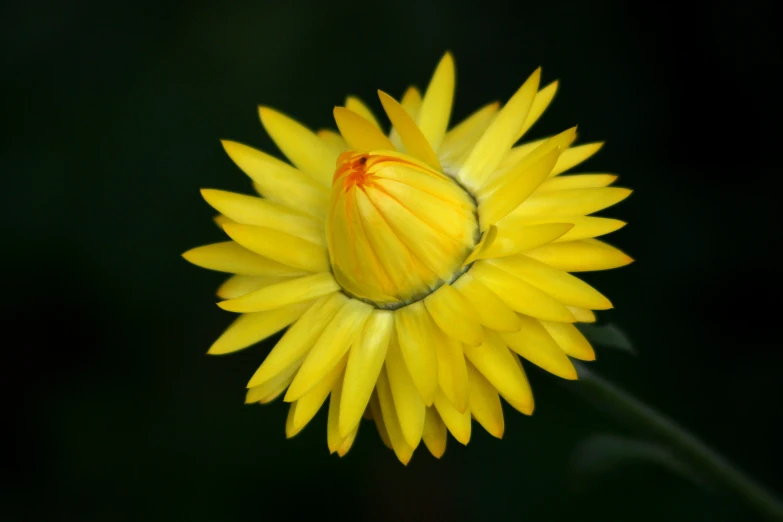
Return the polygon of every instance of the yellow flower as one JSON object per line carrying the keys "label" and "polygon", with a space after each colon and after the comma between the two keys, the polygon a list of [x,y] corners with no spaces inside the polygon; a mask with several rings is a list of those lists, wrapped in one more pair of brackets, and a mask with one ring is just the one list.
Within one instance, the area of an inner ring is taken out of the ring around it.
{"label": "yellow flower", "polygon": [[569,358],[594,360],[594,351],[573,323],[595,321],[593,311],[612,308],[608,298],[568,272],[610,269],[632,262],[626,254],[595,238],[621,228],[624,222],[591,215],[628,197],[630,189],[609,187],[617,177],[608,173],[560,175],[595,154],[601,142],[571,147],[576,130],[514,146],[548,107],[558,86],[555,82],[539,90],[540,70],[536,70],[502,108],[497,102],[485,106],[448,131],[455,79],[452,56],[444,55],[423,97],[411,86],[399,102],[379,90],[380,100],[393,128],[388,136],[367,106],[353,96],[333,111],[339,134],[325,129],[315,134],[296,121],[267,107],[260,108],[261,123],[293,166],[247,146],[224,140],[227,155],[252,179],[261,198],[214,190],[202,190],[205,200],[221,214],[216,219],[231,240],[193,249],[183,256],[200,267],[234,274],[218,290],[220,308],[242,314],[210,348],[209,354],[226,354],[252,345],[291,325],[249,382],[246,403],[267,403],[282,395],[291,403],[285,431],[289,438],[299,433],[329,397],[327,436],[329,451],[343,456],[352,445],[362,418],[373,420],[384,443],[406,464],[422,440],[436,458],[444,453],[448,431],[463,445],[470,441],[472,418],[498,439],[505,429],[500,397],[523,414],[533,413],[533,397],[519,357],[565,379],[578,377]]}

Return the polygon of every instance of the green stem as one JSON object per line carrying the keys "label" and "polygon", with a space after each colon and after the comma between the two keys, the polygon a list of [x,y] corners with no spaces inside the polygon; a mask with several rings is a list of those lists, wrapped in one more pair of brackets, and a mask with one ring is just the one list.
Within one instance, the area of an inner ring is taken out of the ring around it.
{"label": "green stem", "polygon": [[694,470],[735,492],[769,520],[783,521],[783,505],[769,492],[691,434],[671,420],[608,381],[579,365],[578,370],[579,378],[577,390],[585,393],[600,404],[609,407],[613,412],[621,415],[627,420],[642,429],[652,437],[664,443],[688,462]]}

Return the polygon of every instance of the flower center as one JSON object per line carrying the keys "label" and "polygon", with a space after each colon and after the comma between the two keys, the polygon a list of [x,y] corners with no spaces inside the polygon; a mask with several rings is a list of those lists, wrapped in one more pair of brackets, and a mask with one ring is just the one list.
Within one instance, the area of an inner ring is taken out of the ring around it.
{"label": "flower center", "polygon": [[330,208],[327,218],[326,232],[331,264],[336,279],[345,292],[381,308],[398,308],[424,297],[446,282],[451,282],[462,273],[464,262],[478,240],[479,232],[475,201],[462,187],[449,177],[408,156],[398,153],[360,153],[349,151],[340,155],[333,179]]}

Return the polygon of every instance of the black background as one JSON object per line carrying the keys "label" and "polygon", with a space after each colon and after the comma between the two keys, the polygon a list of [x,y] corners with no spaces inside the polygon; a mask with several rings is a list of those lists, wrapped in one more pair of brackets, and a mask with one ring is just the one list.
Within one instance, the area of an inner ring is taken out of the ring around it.
{"label": "black background", "polygon": [[458,80],[453,122],[492,99],[505,100],[539,64],[545,81],[562,80],[556,101],[530,135],[539,138],[579,123],[580,142],[607,140],[605,148],[580,170],[619,172],[621,185],[635,189],[630,199],[605,214],[631,223],[609,239],[638,260],[631,267],[586,276],[613,300],[616,309],[600,317],[622,325],[640,350],[638,358],[603,348],[593,368],[672,416],[776,492],[783,486],[780,414],[779,258],[771,247],[780,241],[779,73],[781,62],[778,25],[769,7],[757,2],[660,4],[623,2],[464,2],[400,0],[396,2],[158,2],[72,2],[44,0],[2,6],[4,139],[2,143],[3,303],[7,473],[11,480],[2,491],[2,515],[10,520],[133,520],[246,521],[312,514],[341,520],[752,520],[746,506],[722,490],[707,492],[660,468],[641,464],[584,481],[568,470],[573,448],[591,432],[625,433],[624,428],[528,364],[538,408],[529,419],[506,409],[506,436],[499,442],[477,428],[467,449],[452,440],[440,462],[420,448],[407,468],[399,464],[368,424],[344,460],[327,454],[323,411],[296,439],[284,440],[285,405],[243,406],[244,385],[270,347],[269,343],[226,357],[205,357],[205,351],[231,319],[214,305],[214,290],[224,276],[191,266],[179,257],[184,250],[222,238],[197,190],[203,186],[249,192],[249,182],[224,154],[217,139],[235,139],[278,154],[257,120],[256,104],[270,105],[316,128],[332,126],[331,109],[349,94],[361,95],[378,113],[377,87],[399,96],[409,83],[424,87],[444,50],[455,53]]}

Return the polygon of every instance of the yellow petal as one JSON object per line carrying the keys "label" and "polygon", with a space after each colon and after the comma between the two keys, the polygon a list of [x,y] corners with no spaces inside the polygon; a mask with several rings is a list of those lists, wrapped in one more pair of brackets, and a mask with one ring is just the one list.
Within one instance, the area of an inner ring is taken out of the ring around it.
{"label": "yellow petal", "polygon": [[471,414],[490,434],[497,438],[502,438],[504,431],[504,420],[502,408],[497,390],[492,385],[471,363],[467,363],[467,369],[469,384],[469,405]]}
{"label": "yellow petal", "polygon": [[580,279],[568,273],[535,260],[524,255],[519,255],[491,262],[497,266],[552,296],[563,304],[567,305],[596,310],[604,310],[612,308],[611,302],[598,291]]}
{"label": "yellow petal", "polygon": [[357,435],[359,426],[358,426],[353,430],[345,437],[337,450],[338,455],[341,457],[345,456],[350,449]]}
{"label": "yellow petal", "polygon": [[426,446],[433,456],[438,459],[444,454],[447,443],[447,429],[436,409],[433,407],[428,407],[426,411],[424,430],[422,438]]}
{"label": "yellow petal", "polygon": [[358,425],[366,409],[385,359],[389,342],[393,329],[393,312],[375,309],[372,313],[365,324],[359,337],[350,350],[343,385],[339,423],[340,434],[345,437]]}
{"label": "yellow petal", "polygon": [[512,350],[534,364],[553,374],[563,378],[573,380],[577,378],[576,370],[571,362],[555,341],[537,319],[526,316],[520,316],[521,327],[519,331],[500,334],[502,338]]}
{"label": "yellow petal", "polygon": [[518,141],[540,117],[550,104],[556,93],[558,86],[558,82],[554,81],[546,87],[540,90],[536,95],[524,124],[515,141]]}
{"label": "yellow petal", "polygon": [[343,137],[337,132],[326,129],[321,129],[315,134],[331,148],[335,153],[339,154],[348,150],[349,148]]}
{"label": "yellow petal", "polygon": [[514,227],[508,226],[501,222],[497,228],[497,234],[493,242],[487,246],[477,255],[477,259],[487,259],[507,257],[554,241],[568,232],[574,225],[570,223],[550,223],[537,225]]}
{"label": "yellow petal", "polygon": [[[485,199],[494,193],[499,191],[503,193],[508,192],[507,186],[519,173],[523,173],[537,165],[545,158],[549,158],[553,153],[557,155],[566,150],[576,137],[576,127],[572,127],[552,137],[515,148],[509,154],[495,173],[490,176],[477,192],[479,200]],[[535,182],[536,189],[543,181],[536,177]],[[510,162],[510,158],[517,158],[514,162]],[[546,176],[550,175],[550,169]]]}
{"label": "yellow petal", "polygon": [[516,313],[495,294],[468,272],[462,275],[454,284],[454,288],[462,294],[471,304],[480,322],[489,328],[498,331],[516,331],[519,327],[519,321]]}
{"label": "yellow petal", "polygon": [[217,215],[213,217],[213,221],[217,224],[220,229],[222,230],[223,225],[226,223],[230,223],[234,222],[234,221],[227,217],[222,215]]}
{"label": "yellow petal", "polygon": [[479,242],[475,246],[473,250],[463,263],[462,266],[465,267],[475,262],[485,250],[489,249],[496,239],[498,231],[496,225],[490,225],[487,229],[482,232]]}
{"label": "yellow petal", "polygon": [[236,223],[266,227],[297,236],[314,243],[325,246],[323,222],[316,220],[294,211],[282,205],[273,203],[260,198],[225,191],[210,189],[202,189],[201,193],[204,198],[211,206]]}
{"label": "yellow petal", "polygon": [[438,359],[438,370],[439,374],[438,381],[440,389],[455,409],[460,413],[465,412],[468,407],[468,378],[465,360],[461,343],[442,335],[442,341],[436,344]]}
{"label": "yellow petal", "polygon": [[484,196],[479,197],[478,211],[481,223],[482,230],[486,229],[489,225],[497,223],[528,198],[548,175],[561,150],[555,149],[529,165],[526,159],[521,161],[519,165],[511,169],[497,182],[500,184],[498,189]]}
{"label": "yellow petal", "polygon": [[[563,235],[557,238],[555,242],[569,241],[592,238],[607,234],[616,231],[627,224],[623,221],[607,218],[591,216],[582,216],[574,215],[568,216],[554,217],[547,215],[537,215],[517,216],[509,215],[498,226],[514,229],[519,227],[523,227],[551,223],[569,223],[573,225],[571,229]],[[556,180],[561,178],[552,178]]]}
{"label": "yellow petal", "polygon": [[345,108],[359,115],[381,131],[381,127],[374,115],[367,105],[357,97],[353,96],[348,96],[346,99]]}
{"label": "yellow petal", "polygon": [[343,443],[344,437],[341,436],[339,428],[339,417],[341,406],[342,389],[343,379],[338,378],[334,384],[330,396],[330,400],[327,421],[327,443],[330,453],[335,453]]}
{"label": "yellow petal", "polygon": [[442,390],[439,389],[436,395],[434,403],[436,409],[449,431],[456,440],[464,445],[468,444],[471,434],[471,418],[469,409],[461,413],[454,407],[446,397]]}
{"label": "yellow petal", "polygon": [[260,151],[240,143],[224,140],[222,144],[226,152],[238,167],[252,179],[259,193],[269,200],[317,217],[323,217],[328,207],[329,195],[328,190],[305,174],[281,161]]}
{"label": "yellow petal", "polygon": [[423,98],[418,118],[418,125],[433,150],[438,150],[442,142],[447,129],[450,117],[454,92],[455,76],[453,57],[448,51],[440,61],[431,80]]}
{"label": "yellow petal", "polygon": [[472,114],[449,131],[447,133],[440,147],[437,151],[444,169],[455,172],[464,162],[474,145],[485,131],[496,114],[500,105],[497,101],[486,105]]}
{"label": "yellow petal", "polygon": [[464,346],[464,352],[466,357],[498,391],[503,398],[518,411],[528,415],[532,414],[534,407],[533,395],[525,374],[521,367],[515,359],[516,355],[509,351],[496,332],[486,331],[484,343],[478,347]]}
{"label": "yellow petal", "polygon": [[302,359],[311,348],[326,327],[349,299],[340,293],[336,293],[317,300],[285,334],[271,351],[263,363],[254,374],[247,386],[254,387],[272,378],[283,371],[296,361]]}
{"label": "yellow petal", "polygon": [[562,176],[552,177],[544,181],[538,189],[540,191],[553,191],[584,188],[599,188],[608,186],[618,179],[618,175],[598,173],[596,174],[577,174]]}
{"label": "yellow petal", "polygon": [[237,351],[257,343],[284,328],[296,320],[311,306],[311,302],[299,302],[274,310],[240,315],[213,344],[207,352],[211,355],[220,355]]}
{"label": "yellow petal", "polygon": [[320,409],[328,396],[330,395],[341,380],[345,366],[345,356],[327,375],[310,390],[291,405],[286,423],[286,437],[290,438],[298,434],[314,417]]}
{"label": "yellow petal", "polygon": [[507,272],[496,265],[486,261],[479,261],[471,267],[470,274],[484,284],[512,309],[520,313],[548,320],[574,323],[575,319],[564,305],[546,293]]}
{"label": "yellow petal", "polygon": [[384,425],[386,429],[391,446],[399,460],[406,466],[413,454],[413,449],[406,442],[401,429],[398,419],[387,374],[385,369],[380,372],[376,389]]}
{"label": "yellow petal", "polygon": [[614,205],[627,198],[633,192],[629,189],[614,187],[607,187],[603,188],[589,188],[535,193],[512,211],[508,217],[515,218],[525,216],[545,215],[550,218],[556,218],[574,215],[583,215],[590,214]]}
{"label": "yellow petal", "polygon": [[293,382],[286,393],[285,400],[289,402],[297,399],[307,392],[332,370],[346,353],[357,337],[373,309],[370,305],[354,299],[349,299],[326,328],[307,355]]}
{"label": "yellow petal", "polygon": [[285,115],[267,107],[259,107],[259,115],[264,128],[281,151],[296,167],[306,173],[323,186],[331,189],[332,179],[338,155],[314,133],[298,122]]}
{"label": "yellow petal", "polygon": [[296,364],[291,366],[284,371],[273,378],[253,388],[247,389],[245,402],[246,404],[257,403],[266,404],[281,394],[291,382],[298,367]]}
{"label": "yellow petal", "polygon": [[520,130],[524,124],[537,91],[540,79],[540,67],[527,80],[500,111],[474,147],[457,176],[467,188],[475,192],[497,169],[515,141]]}
{"label": "yellow petal", "polygon": [[432,405],[438,385],[438,372],[437,355],[435,345],[437,341],[435,326],[423,303],[419,301],[399,309],[394,312],[397,336],[404,359],[413,380],[424,402],[428,406]]}
{"label": "yellow petal", "polygon": [[478,346],[483,340],[483,330],[469,301],[448,284],[443,284],[439,289],[432,293],[424,299],[425,306],[435,322],[443,332],[459,341]]}
{"label": "yellow petal", "polygon": [[553,170],[551,175],[554,176],[566,171],[583,162],[595,154],[603,146],[603,142],[594,142],[570,148],[563,153],[558,160],[558,162]]}
{"label": "yellow petal", "polygon": [[335,107],[333,112],[336,123],[342,135],[348,144],[353,150],[362,152],[374,150],[396,150],[394,146],[378,127],[358,114],[348,109],[341,107]]}
{"label": "yellow petal", "polygon": [[217,303],[221,308],[228,311],[243,313],[252,312],[259,312],[276,309],[280,307],[304,301],[308,301],[341,290],[331,273],[322,273],[299,278],[291,279],[265,287],[240,297]]}
{"label": "yellow petal", "polygon": [[[422,99],[420,92],[415,87],[411,86],[406,90],[401,99],[400,103],[412,119],[416,120],[418,116],[421,105]],[[400,151],[404,151],[405,148],[396,129],[393,126],[390,133],[390,139],[395,146]]]}
{"label": "yellow petal", "polygon": [[596,322],[596,316],[591,310],[583,308],[568,306],[569,309],[573,314],[577,320],[577,322],[592,323]]}
{"label": "yellow petal", "polygon": [[407,153],[420,160],[439,171],[441,170],[441,166],[433,149],[422,132],[416,124],[414,120],[400,104],[390,96],[382,91],[378,91],[379,97],[386,113],[395,129],[398,133]]}
{"label": "yellow petal", "polygon": [[528,251],[525,255],[552,266],[569,272],[594,271],[616,268],[630,264],[634,260],[618,249],[596,239],[586,239],[577,241],[554,243]]}
{"label": "yellow petal", "polygon": [[288,266],[312,272],[328,272],[330,267],[326,248],[298,237],[265,227],[230,223],[223,226],[226,233],[235,241],[249,250],[275,261]]}
{"label": "yellow petal", "polygon": [[547,331],[567,355],[582,360],[590,361],[595,360],[595,353],[589,342],[579,330],[572,324],[541,321],[541,323]]}
{"label": "yellow petal", "polygon": [[264,287],[281,282],[288,278],[277,276],[257,276],[235,275],[229,278],[221,285],[217,291],[217,296],[223,299],[233,299],[247,294]]}
{"label": "yellow petal", "polygon": [[408,446],[414,449],[418,446],[423,432],[425,413],[425,406],[411,378],[397,342],[393,338],[387,353],[386,364],[386,371],[393,399],[394,405],[403,436]]}
{"label": "yellow petal", "polygon": [[203,268],[223,272],[255,276],[294,276],[304,274],[302,270],[281,264],[258,255],[232,241],[228,241],[194,248],[182,254],[187,261]]}
{"label": "yellow petal", "polygon": [[377,430],[382,441],[389,449],[393,449],[389,435],[384,422],[379,399],[378,399],[377,391],[373,393],[370,402],[370,407],[371,417],[375,423]]}

